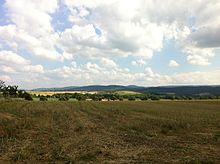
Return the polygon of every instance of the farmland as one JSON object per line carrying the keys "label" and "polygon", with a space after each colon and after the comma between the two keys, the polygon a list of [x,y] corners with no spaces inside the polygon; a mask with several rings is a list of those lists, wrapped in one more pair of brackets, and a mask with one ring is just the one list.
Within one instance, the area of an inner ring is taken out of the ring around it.
{"label": "farmland", "polygon": [[33,101],[20,101],[6,100],[0,102],[0,163],[4,161],[33,162],[44,162],[89,163],[220,163],[220,101],[120,101],[99,102],[73,101],[49,101],[45,102]]}
{"label": "farmland", "polygon": [[94,94],[98,92],[93,92],[79,91],[28,91],[28,93],[30,93],[31,95],[35,95],[39,96],[37,95],[49,96],[47,95],[51,96],[55,94],[66,94],[64,93],[71,94],[77,93],[86,94],[87,93]]}

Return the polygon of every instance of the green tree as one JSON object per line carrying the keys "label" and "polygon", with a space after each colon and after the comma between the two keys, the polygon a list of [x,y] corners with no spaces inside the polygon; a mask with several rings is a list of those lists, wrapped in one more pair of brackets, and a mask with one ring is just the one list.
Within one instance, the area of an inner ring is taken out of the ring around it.
{"label": "green tree", "polygon": [[25,100],[32,101],[34,99],[30,96],[32,95],[26,92],[24,92],[23,96]]}
{"label": "green tree", "polygon": [[130,101],[135,101],[136,100],[135,96],[129,96],[128,99]]}
{"label": "green tree", "polygon": [[150,100],[160,100],[160,96],[156,95],[152,95],[150,98],[152,99]]}
{"label": "green tree", "polygon": [[17,97],[18,87],[19,86],[8,86],[7,89],[9,93],[10,97]]}
{"label": "green tree", "polygon": [[87,97],[82,94],[78,94],[76,97],[77,100],[80,101],[85,101]]}
{"label": "green tree", "polygon": [[139,98],[143,101],[148,100],[148,96],[146,95],[144,95]]}
{"label": "green tree", "polygon": [[39,100],[42,101],[47,101],[48,100],[47,97],[43,96],[41,96]]}
{"label": "green tree", "polygon": [[59,99],[59,101],[68,101],[70,99],[66,96],[61,96]]}
{"label": "green tree", "polygon": [[24,92],[26,92],[22,90],[18,90],[18,97],[20,98],[24,98]]}
{"label": "green tree", "polygon": [[0,81],[0,92],[6,87],[5,82],[1,80]]}

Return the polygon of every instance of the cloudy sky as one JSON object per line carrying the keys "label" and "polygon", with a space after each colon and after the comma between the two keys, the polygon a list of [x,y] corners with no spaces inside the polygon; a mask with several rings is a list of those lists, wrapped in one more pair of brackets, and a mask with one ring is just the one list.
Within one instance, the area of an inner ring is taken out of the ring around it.
{"label": "cloudy sky", "polygon": [[111,0],[107,1],[101,0],[0,0],[0,78],[10,84],[18,84],[20,88],[53,87],[61,86],[103,84],[105,85],[112,84],[151,86],[166,85],[187,85],[220,84],[220,0],[165,0]]}

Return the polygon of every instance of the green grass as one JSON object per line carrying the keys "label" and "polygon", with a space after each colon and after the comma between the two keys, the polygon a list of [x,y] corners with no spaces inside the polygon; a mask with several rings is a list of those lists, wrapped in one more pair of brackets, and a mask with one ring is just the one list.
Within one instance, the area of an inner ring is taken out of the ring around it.
{"label": "green grass", "polygon": [[220,163],[220,101],[183,101],[131,102],[127,101],[121,102],[79,102],[75,101],[69,102],[52,101],[46,102],[32,101],[34,102],[22,101],[0,101],[0,161],[37,162],[35,161],[50,163],[56,162],[69,163]]}

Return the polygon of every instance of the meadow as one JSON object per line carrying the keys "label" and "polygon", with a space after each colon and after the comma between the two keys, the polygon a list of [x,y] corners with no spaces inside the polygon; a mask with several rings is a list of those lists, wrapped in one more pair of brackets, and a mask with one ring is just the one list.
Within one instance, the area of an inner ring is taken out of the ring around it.
{"label": "meadow", "polygon": [[37,162],[55,163],[59,162],[64,163],[220,163],[220,101],[116,101],[99,102],[89,101],[53,101],[42,102],[36,101],[0,101],[0,163],[8,161],[32,163]]}

